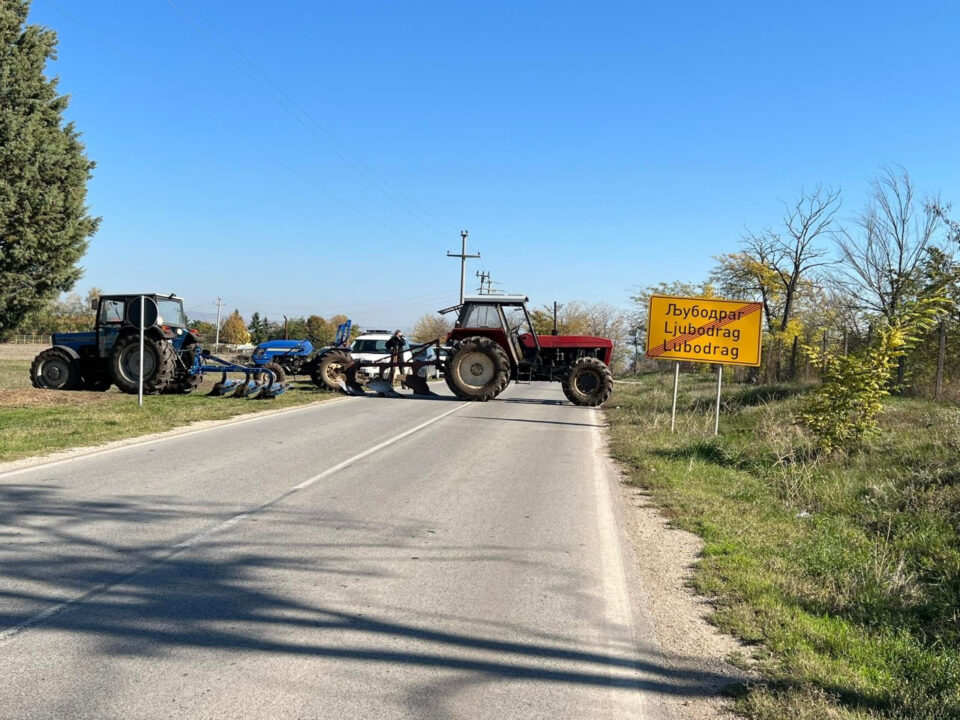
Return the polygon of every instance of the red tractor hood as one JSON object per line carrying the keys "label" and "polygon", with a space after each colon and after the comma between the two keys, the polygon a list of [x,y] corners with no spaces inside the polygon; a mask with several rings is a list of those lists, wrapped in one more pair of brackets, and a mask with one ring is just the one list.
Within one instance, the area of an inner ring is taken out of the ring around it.
{"label": "red tractor hood", "polygon": [[[586,348],[613,348],[613,342],[607,338],[584,336],[546,335],[539,335],[539,340],[541,348],[575,348],[579,347]],[[524,333],[519,336],[522,343],[528,347],[535,347],[535,343],[531,334]]]}
{"label": "red tractor hood", "polygon": [[[609,339],[600,337],[559,335],[538,335],[541,349],[568,349],[572,348],[595,349],[602,349],[600,356],[606,364],[610,365],[614,343]],[[535,343],[533,336],[529,333],[523,333],[518,336],[522,344],[528,348],[535,348]]]}

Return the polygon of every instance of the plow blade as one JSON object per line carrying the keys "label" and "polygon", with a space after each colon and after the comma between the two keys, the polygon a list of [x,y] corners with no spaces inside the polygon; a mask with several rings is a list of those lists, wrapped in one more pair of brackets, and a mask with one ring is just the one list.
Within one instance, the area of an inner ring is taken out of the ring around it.
{"label": "plow blade", "polygon": [[289,389],[289,385],[285,383],[273,383],[272,385],[263,387],[260,394],[260,399],[268,399],[273,398],[285,392]]}
{"label": "plow blade", "polygon": [[414,395],[421,395],[432,396],[436,394],[430,389],[426,378],[414,373],[404,375],[401,381],[401,385],[406,388],[413,391]]}
{"label": "plow blade", "polygon": [[366,393],[363,385],[357,379],[357,367],[348,367],[342,375],[337,377],[337,383],[342,391],[349,395],[365,395]]}
{"label": "plow blade", "polygon": [[256,399],[261,393],[264,386],[255,381],[252,380],[245,383],[240,384],[234,394],[234,397],[249,399]]}
{"label": "plow blade", "polygon": [[395,398],[402,397],[393,388],[393,384],[388,380],[377,378],[373,378],[368,381],[367,386],[372,390],[382,396]]}
{"label": "plow blade", "polygon": [[208,396],[217,397],[223,397],[232,396],[235,392],[237,388],[241,383],[237,380],[231,379],[225,379],[216,383],[208,394]]}

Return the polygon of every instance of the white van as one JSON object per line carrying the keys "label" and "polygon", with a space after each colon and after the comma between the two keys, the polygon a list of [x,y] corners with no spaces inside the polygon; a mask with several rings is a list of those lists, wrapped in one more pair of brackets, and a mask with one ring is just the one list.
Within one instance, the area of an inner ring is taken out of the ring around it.
{"label": "white van", "polygon": [[[361,334],[350,344],[350,352],[353,359],[365,362],[379,362],[386,366],[390,364],[390,352],[385,345],[392,336],[393,332],[376,330]],[[359,371],[371,377],[379,377],[379,368],[370,366],[361,367]],[[405,339],[404,363],[412,362],[412,353],[407,349],[410,345],[409,341]]]}

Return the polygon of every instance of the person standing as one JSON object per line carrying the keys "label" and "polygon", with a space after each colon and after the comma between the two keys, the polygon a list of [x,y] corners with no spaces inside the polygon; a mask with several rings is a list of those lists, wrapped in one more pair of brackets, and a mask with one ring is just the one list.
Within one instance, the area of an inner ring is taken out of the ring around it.
{"label": "person standing", "polygon": [[397,329],[391,337],[386,341],[386,347],[390,352],[391,357],[390,362],[390,382],[393,382],[395,366],[402,374],[404,371],[404,353],[406,346],[406,340],[401,330]]}

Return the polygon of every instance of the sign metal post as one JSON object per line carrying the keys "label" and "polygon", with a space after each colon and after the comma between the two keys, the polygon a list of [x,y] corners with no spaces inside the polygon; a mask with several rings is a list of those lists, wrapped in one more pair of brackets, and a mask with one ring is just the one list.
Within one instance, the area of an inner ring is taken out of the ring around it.
{"label": "sign metal post", "polygon": [[718,436],[720,409],[722,380],[723,366],[721,363],[718,367],[718,371],[717,392],[716,403],[715,422],[714,435]]}
{"label": "sign metal post", "polygon": [[675,425],[677,401],[678,392],[679,372],[680,366],[678,360],[675,364],[675,371],[672,406],[671,425],[671,433],[675,432]]}

